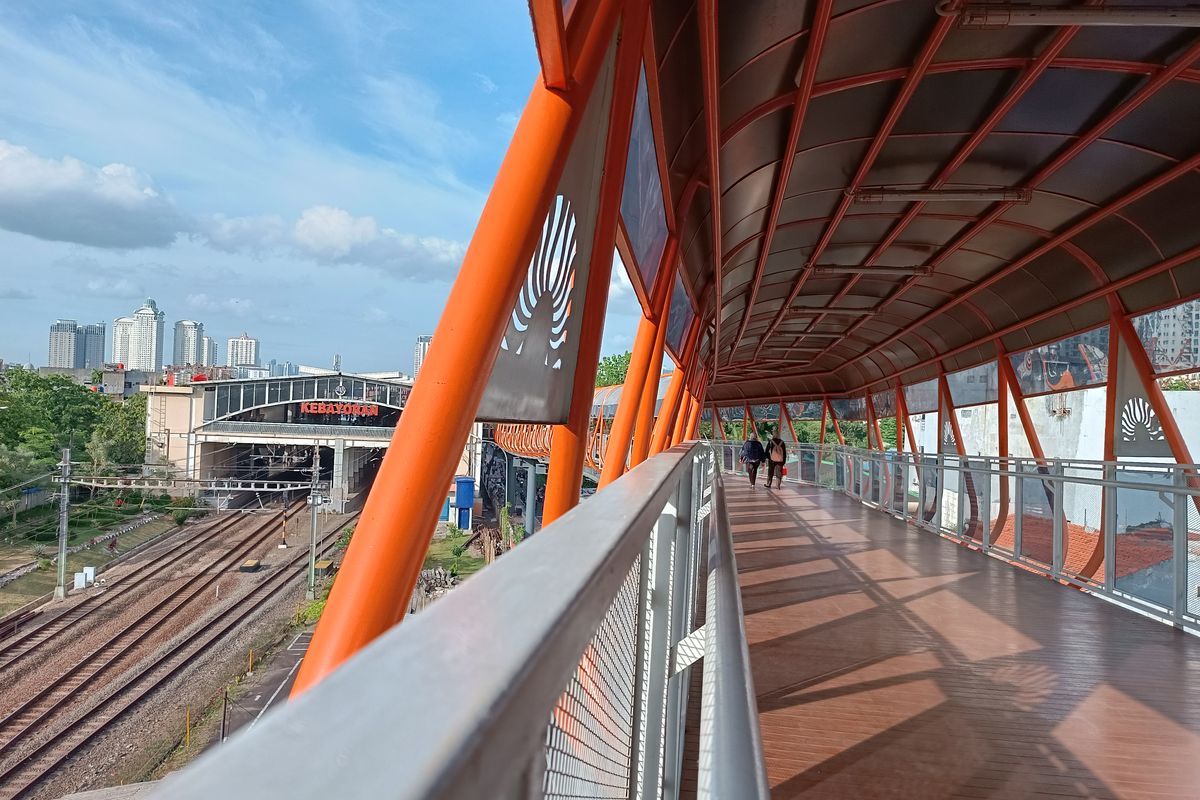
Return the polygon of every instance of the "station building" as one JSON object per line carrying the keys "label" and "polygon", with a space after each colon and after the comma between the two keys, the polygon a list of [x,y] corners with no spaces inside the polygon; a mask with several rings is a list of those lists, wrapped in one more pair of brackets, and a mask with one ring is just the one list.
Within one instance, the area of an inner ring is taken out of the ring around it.
{"label": "station building", "polygon": [[[396,373],[362,375],[333,373],[267,378],[198,381],[184,386],[142,386],[147,396],[146,463],[162,467],[176,477],[197,480],[228,479],[310,479],[315,461],[321,481],[329,484],[332,511],[343,512],[368,486],[390,442],[411,389],[411,382]],[[459,472],[478,478],[477,446],[468,443]]]}

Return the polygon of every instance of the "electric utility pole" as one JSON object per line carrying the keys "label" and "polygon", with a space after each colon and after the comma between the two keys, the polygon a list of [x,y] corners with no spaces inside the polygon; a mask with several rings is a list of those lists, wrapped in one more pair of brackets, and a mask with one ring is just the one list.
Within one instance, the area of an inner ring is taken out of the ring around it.
{"label": "electric utility pole", "polygon": [[319,446],[314,444],[313,457],[313,469],[312,484],[308,501],[311,511],[310,549],[308,563],[308,576],[306,596],[307,600],[315,600],[316,566],[316,554],[318,534],[318,516],[320,505],[324,499],[320,493],[318,484],[319,472]]}
{"label": "electric utility pole", "polygon": [[58,535],[57,583],[54,594],[55,599],[61,600],[66,598],[66,572],[69,510],[70,448],[64,448],[62,456],[60,479],[60,499]]}

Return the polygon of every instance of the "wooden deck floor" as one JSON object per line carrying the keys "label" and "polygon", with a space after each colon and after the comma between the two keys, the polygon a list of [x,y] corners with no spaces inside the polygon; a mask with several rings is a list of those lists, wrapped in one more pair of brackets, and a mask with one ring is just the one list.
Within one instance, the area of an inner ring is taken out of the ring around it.
{"label": "wooden deck floor", "polygon": [[770,782],[776,797],[853,798],[1045,797],[1200,798],[1200,639],[915,529],[836,493],[814,488],[748,489],[743,478],[727,479],[729,505]]}

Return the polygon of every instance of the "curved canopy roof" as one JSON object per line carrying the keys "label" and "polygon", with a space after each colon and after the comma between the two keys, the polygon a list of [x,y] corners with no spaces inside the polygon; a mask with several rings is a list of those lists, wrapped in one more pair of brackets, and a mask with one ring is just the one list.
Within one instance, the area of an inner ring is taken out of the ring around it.
{"label": "curved canopy roof", "polygon": [[[939,15],[934,0],[788,0],[745,2],[653,0],[652,42],[668,200],[677,206],[684,271],[707,309],[720,299],[717,378],[708,395],[711,400],[853,392],[900,377],[907,383],[996,357],[998,345],[1010,352],[1093,327],[1109,319],[1111,294],[1130,313],[1200,294],[1200,116],[1200,31],[1175,27],[1002,27],[966,30],[955,15]],[[854,190],[1016,190],[1006,202],[968,197],[930,202],[853,196]],[[869,273],[870,268],[927,266],[930,274]],[[714,223],[720,228],[720,288],[714,282]],[[699,347],[704,364],[712,364],[714,340],[710,329]],[[720,141],[714,182],[708,156],[711,138]],[[826,308],[873,311],[870,315],[815,314]],[[861,268],[824,275],[817,265]],[[714,67],[706,106],[705,60]]]}

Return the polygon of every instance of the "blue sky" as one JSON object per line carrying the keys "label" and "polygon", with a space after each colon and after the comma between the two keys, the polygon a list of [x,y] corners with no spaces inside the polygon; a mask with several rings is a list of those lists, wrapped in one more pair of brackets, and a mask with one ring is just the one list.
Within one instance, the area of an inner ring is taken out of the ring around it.
{"label": "blue sky", "polygon": [[[410,369],[413,339],[434,329],[471,232],[538,68],[523,0],[360,2],[337,0],[278,2],[141,0],[55,0],[0,5],[0,230],[0,359],[45,364],[48,325],[57,317],[109,322],[154,296],[168,320],[199,319],[218,340],[247,331],[261,339],[263,356],[326,365],[340,352],[347,370]],[[605,352],[624,350],[632,339],[637,314],[627,282],[617,280],[605,337]]]}

